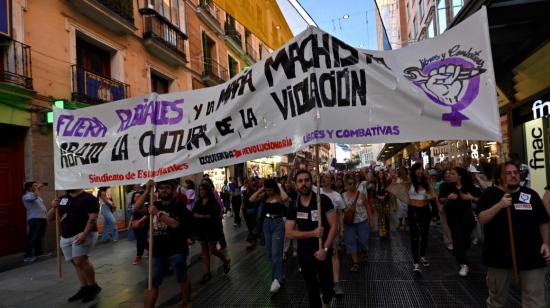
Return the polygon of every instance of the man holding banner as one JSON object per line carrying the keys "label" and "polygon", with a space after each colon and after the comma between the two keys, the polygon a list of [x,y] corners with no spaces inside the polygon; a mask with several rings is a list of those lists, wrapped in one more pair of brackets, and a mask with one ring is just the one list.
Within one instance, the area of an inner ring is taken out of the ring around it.
{"label": "man holding banner", "polygon": [[[495,178],[500,181],[498,186],[487,189],[478,201],[479,222],[484,225],[485,238],[483,252],[484,263],[488,267],[486,280],[489,293],[487,304],[488,308],[506,307],[509,287],[516,265],[519,272],[519,276],[522,295],[522,307],[537,308],[548,307],[545,301],[545,275],[547,271],[546,263],[550,261],[550,219],[538,194],[532,189],[520,186],[521,174],[519,166],[512,162],[507,162],[498,169]],[[513,234],[511,241],[509,232]],[[507,210],[510,213],[507,220]],[[513,228],[509,225],[513,221]]]}
{"label": "man holding banner", "polygon": [[[159,288],[165,275],[167,274],[170,264],[175,272],[177,282],[180,284],[182,295],[183,307],[191,307],[191,284],[190,279],[187,273],[187,267],[188,245],[191,241],[191,213],[186,209],[186,204],[176,197],[177,185],[176,181],[172,180],[167,180],[157,183],[158,196],[160,200],[155,201],[153,205],[149,205],[148,210],[153,220],[153,248],[152,252],[153,256],[152,289],[145,292],[144,301],[144,307],[154,307],[159,293]],[[135,204],[135,210],[138,211],[142,209],[153,190],[154,181],[149,180],[143,193]]]}
{"label": "man holding banner", "polygon": [[[321,195],[321,213],[318,213],[317,202],[317,196],[312,193],[312,174],[306,170],[298,170],[295,175],[295,180],[300,195],[297,201],[289,206],[285,225],[286,237],[298,240],[298,255],[299,263],[308,291],[310,307],[322,307],[320,295],[321,290],[323,301],[323,306],[329,306],[334,294],[331,256],[332,252],[332,244],[337,231],[337,218],[331,200],[325,195]],[[319,247],[318,238],[322,238],[322,247]],[[322,227],[318,226],[318,219],[321,219]]]}
{"label": "man holding banner", "polygon": [[55,214],[57,207],[59,211],[61,226],[61,233],[60,246],[66,261],[70,261],[73,265],[80,281],[81,287],[79,291],[68,299],[70,303],[81,299],[85,303],[94,300],[101,290],[95,280],[95,272],[93,264],[89,260],[88,255],[95,244],[98,237],[97,221],[99,210],[99,200],[91,194],[81,189],[66,190],[67,194],[58,199],[57,198],[52,201],[52,207],[48,213],[48,220],[52,221],[55,220]]}

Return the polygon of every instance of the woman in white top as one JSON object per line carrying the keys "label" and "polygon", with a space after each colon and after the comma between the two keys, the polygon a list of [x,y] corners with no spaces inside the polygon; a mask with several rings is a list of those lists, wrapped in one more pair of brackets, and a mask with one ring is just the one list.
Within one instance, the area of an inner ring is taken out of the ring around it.
{"label": "woman in white top", "polygon": [[372,217],[371,209],[368,206],[367,197],[362,193],[357,190],[357,182],[353,177],[349,177],[346,181],[347,187],[347,191],[342,194],[345,203],[344,216],[349,211],[353,212],[353,224],[344,224],[344,234],[347,254],[351,254],[353,264],[350,271],[355,272],[359,271],[358,254],[359,242],[367,251],[368,247],[368,238],[370,230],[369,225],[369,216]]}
{"label": "woman in white top", "polygon": [[427,267],[431,265],[425,257],[429,232],[429,228],[431,217],[431,212],[427,201],[434,198],[433,190],[430,186],[426,177],[422,166],[419,162],[411,166],[410,176],[412,184],[409,190],[409,197],[408,216],[410,228],[411,247],[413,258],[413,271],[418,274],[421,270],[420,265]]}

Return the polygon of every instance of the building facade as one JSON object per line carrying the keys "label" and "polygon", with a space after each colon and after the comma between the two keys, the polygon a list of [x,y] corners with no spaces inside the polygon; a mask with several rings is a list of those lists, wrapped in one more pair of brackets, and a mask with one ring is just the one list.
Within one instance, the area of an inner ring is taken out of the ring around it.
{"label": "building facade", "polygon": [[[25,211],[21,201],[23,181],[31,179],[49,183],[42,195],[47,205],[54,197],[53,144],[52,127],[48,120],[48,114],[54,101],[70,109],[111,102],[131,97],[146,95],[151,92],[162,93],[190,90],[220,84],[260,59],[261,55],[271,50],[256,37],[210,0],[117,0],[14,0],[1,2],[7,4],[4,16],[0,16],[0,55],[4,60],[0,70],[0,133],[5,141],[0,146],[0,169],[5,190],[0,206],[0,256],[15,253],[22,250],[26,232]],[[126,227],[124,187],[111,187],[112,196],[118,208],[116,212],[120,229]],[[53,228],[48,228],[46,245],[52,248],[54,243]]]}

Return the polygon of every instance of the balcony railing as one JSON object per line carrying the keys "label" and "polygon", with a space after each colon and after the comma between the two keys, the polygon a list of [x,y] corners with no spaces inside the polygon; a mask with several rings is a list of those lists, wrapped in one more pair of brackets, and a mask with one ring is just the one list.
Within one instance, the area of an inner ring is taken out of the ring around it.
{"label": "balcony railing", "polygon": [[132,24],[134,23],[133,8],[133,0],[95,0],[100,3],[104,6],[108,8],[112,11],[116,13]]}
{"label": "balcony railing", "polygon": [[233,39],[235,43],[237,43],[240,47],[242,50],[242,37],[240,33],[238,32],[233,24],[226,22],[224,25],[225,34],[231,39]]}
{"label": "balcony railing", "polygon": [[0,52],[2,59],[0,70],[0,82],[11,84],[33,90],[31,63],[31,47],[17,41],[11,40],[2,40],[0,43]]}
{"label": "balcony railing", "polygon": [[254,49],[252,45],[248,43],[246,43],[246,54],[250,57],[251,57],[254,62],[259,61],[258,54]]}
{"label": "balcony railing", "polygon": [[214,60],[210,58],[203,58],[203,64],[204,68],[203,75],[203,79],[207,79],[212,80],[213,83],[223,83],[229,79],[229,74],[227,69],[222,66]]}
{"label": "balcony railing", "polygon": [[220,20],[220,9],[214,5],[211,1],[204,0],[200,0],[199,4],[199,8],[200,8],[206,12],[211,18],[217,22],[220,27],[221,27]]}
{"label": "balcony railing", "polygon": [[72,99],[81,102],[94,105],[127,98],[130,96],[129,85],[122,82],[93,73],[81,67],[72,64]]}
{"label": "balcony railing", "polygon": [[164,46],[172,50],[185,60],[185,45],[184,43],[187,37],[181,30],[161,16],[156,13],[152,14],[146,13],[148,14],[143,15],[144,21],[144,31],[143,35],[144,39],[151,39]]}

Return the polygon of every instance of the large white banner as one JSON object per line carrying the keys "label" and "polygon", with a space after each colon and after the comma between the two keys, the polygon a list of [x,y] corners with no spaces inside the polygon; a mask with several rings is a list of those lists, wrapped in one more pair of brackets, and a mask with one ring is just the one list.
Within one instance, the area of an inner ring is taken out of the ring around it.
{"label": "large white banner", "polygon": [[379,51],[359,50],[316,28],[309,28],[266,59],[245,70],[224,84],[204,89],[160,95],[154,94],[76,110],[54,109],[54,144],[56,189],[61,189],[141,183],[150,178],[160,180],[178,177],[216,167],[234,164],[257,158],[294,152],[307,145],[322,143],[341,143],[356,144],[465,139],[501,141],[501,136],[492,61],[490,49],[486,11],[482,9],[463,23],[434,39],[419,42],[409,47],[393,51]]}

